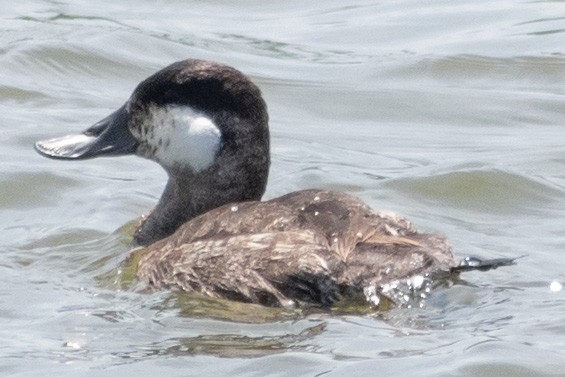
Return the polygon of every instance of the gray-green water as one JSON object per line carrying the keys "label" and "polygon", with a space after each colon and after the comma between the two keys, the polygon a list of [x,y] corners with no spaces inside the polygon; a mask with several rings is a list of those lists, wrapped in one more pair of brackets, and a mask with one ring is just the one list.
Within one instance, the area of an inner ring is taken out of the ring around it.
{"label": "gray-green water", "polygon": [[[565,5],[564,1],[327,1],[323,2],[281,1],[0,1],[0,374],[20,376],[132,375],[141,376],[565,376],[565,293],[558,285],[565,282]],[[253,77],[265,94],[271,114],[273,161],[267,198],[309,186],[345,190],[358,195],[375,208],[393,209],[408,216],[422,228],[443,232],[452,240],[457,256],[523,257],[515,267],[465,275],[469,284],[436,291],[424,309],[397,310],[381,315],[307,315],[263,313],[265,322],[246,323],[246,315],[261,312],[252,307],[217,308],[220,304],[180,297],[168,292],[149,294],[126,290],[97,278],[116,267],[128,251],[122,235],[113,232],[152,207],[160,195],[166,175],[155,164],[133,157],[65,163],[40,158],[31,148],[35,140],[82,130],[122,104],[140,80],[171,62],[189,57],[209,58],[231,64]]]}

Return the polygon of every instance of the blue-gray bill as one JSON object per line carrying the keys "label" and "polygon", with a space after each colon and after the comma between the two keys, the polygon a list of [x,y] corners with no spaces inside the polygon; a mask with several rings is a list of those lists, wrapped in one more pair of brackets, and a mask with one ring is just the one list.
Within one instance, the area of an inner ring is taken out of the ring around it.
{"label": "blue-gray bill", "polygon": [[114,156],[134,153],[137,146],[137,142],[128,130],[128,114],[125,105],[107,117],[90,127],[81,134],[69,135],[36,142],[35,149],[41,154],[46,157],[57,159],[78,160],[92,158],[100,156]]}

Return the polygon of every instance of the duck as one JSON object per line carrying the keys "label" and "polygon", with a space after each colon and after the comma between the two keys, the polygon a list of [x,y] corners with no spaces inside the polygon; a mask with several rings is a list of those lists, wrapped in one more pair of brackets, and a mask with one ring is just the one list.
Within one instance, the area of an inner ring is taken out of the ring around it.
{"label": "duck", "polygon": [[445,236],[420,231],[405,217],[386,211],[375,211],[358,198],[347,193],[320,189],[309,189],[293,192],[270,200],[262,201],[267,185],[270,163],[269,115],[261,91],[245,74],[230,66],[209,60],[187,59],[170,64],[139,83],[129,98],[119,109],[80,133],[35,142],[35,149],[45,157],[64,160],[82,160],[105,156],[135,155],[157,162],[169,176],[164,191],[154,209],[142,217],[133,236],[133,243],[145,249],[137,264],[138,281],[151,289],[176,289],[215,298],[279,307],[319,306],[330,307],[343,298],[359,295],[375,306],[398,281],[419,282],[437,274],[450,274],[469,269],[489,269],[514,262],[503,259],[488,261],[469,259],[460,264],[455,262],[450,244]]}

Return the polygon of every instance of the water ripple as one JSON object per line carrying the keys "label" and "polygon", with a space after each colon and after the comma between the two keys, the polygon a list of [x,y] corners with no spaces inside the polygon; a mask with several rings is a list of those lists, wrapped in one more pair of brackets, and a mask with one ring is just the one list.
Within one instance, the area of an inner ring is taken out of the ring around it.
{"label": "water ripple", "polygon": [[410,195],[436,202],[441,202],[445,205],[477,211],[489,213],[543,213],[555,203],[563,195],[562,191],[541,182],[513,173],[496,169],[482,170],[455,171],[426,177],[404,178],[391,181],[386,184]]}
{"label": "water ripple", "polygon": [[515,86],[519,83],[527,84],[535,81],[538,85],[543,83],[547,86],[561,89],[565,80],[565,56],[558,54],[544,56],[532,56],[498,57],[474,55],[457,55],[440,57],[432,56],[398,69],[392,73],[396,76],[405,78],[426,77],[441,81],[456,81],[460,83],[481,83],[485,85],[492,85],[495,81],[498,86],[502,80]]}

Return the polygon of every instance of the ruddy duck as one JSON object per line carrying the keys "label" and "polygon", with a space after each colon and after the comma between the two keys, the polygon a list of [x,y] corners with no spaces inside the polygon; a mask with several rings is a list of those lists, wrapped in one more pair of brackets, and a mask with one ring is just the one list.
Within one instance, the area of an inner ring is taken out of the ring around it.
{"label": "ruddy duck", "polygon": [[443,236],[419,232],[408,220],[395,214],[373,211],[357,198],[344,193],[319,190],[298,191],[269,201],[260,202],[266,186],[270,161],[267,108],[260,91],[244,74],[229,66],[205,60],[185,60],[170,65],[141,82],[123,106],[82,133],[38,142],[34,145],[39,153],[50,158],[77,160],[101,156],[134,154],[156,161],[165,169],[169,177],[165,190],[155,209],[142,219],[134,236],[135,243],[147,247],[147,252],[138,263],[138,279],[155,288],[173,287],[210,296],[275,306],[294,306],[304,304],[328,306],[344,296],[362,292],[373,305],[387,283],[441,271],[449,273],[460,269],[497,267],[512,262],[505,259],[475,266],[465,263],[461,268],[455,263],[449,243]]}

